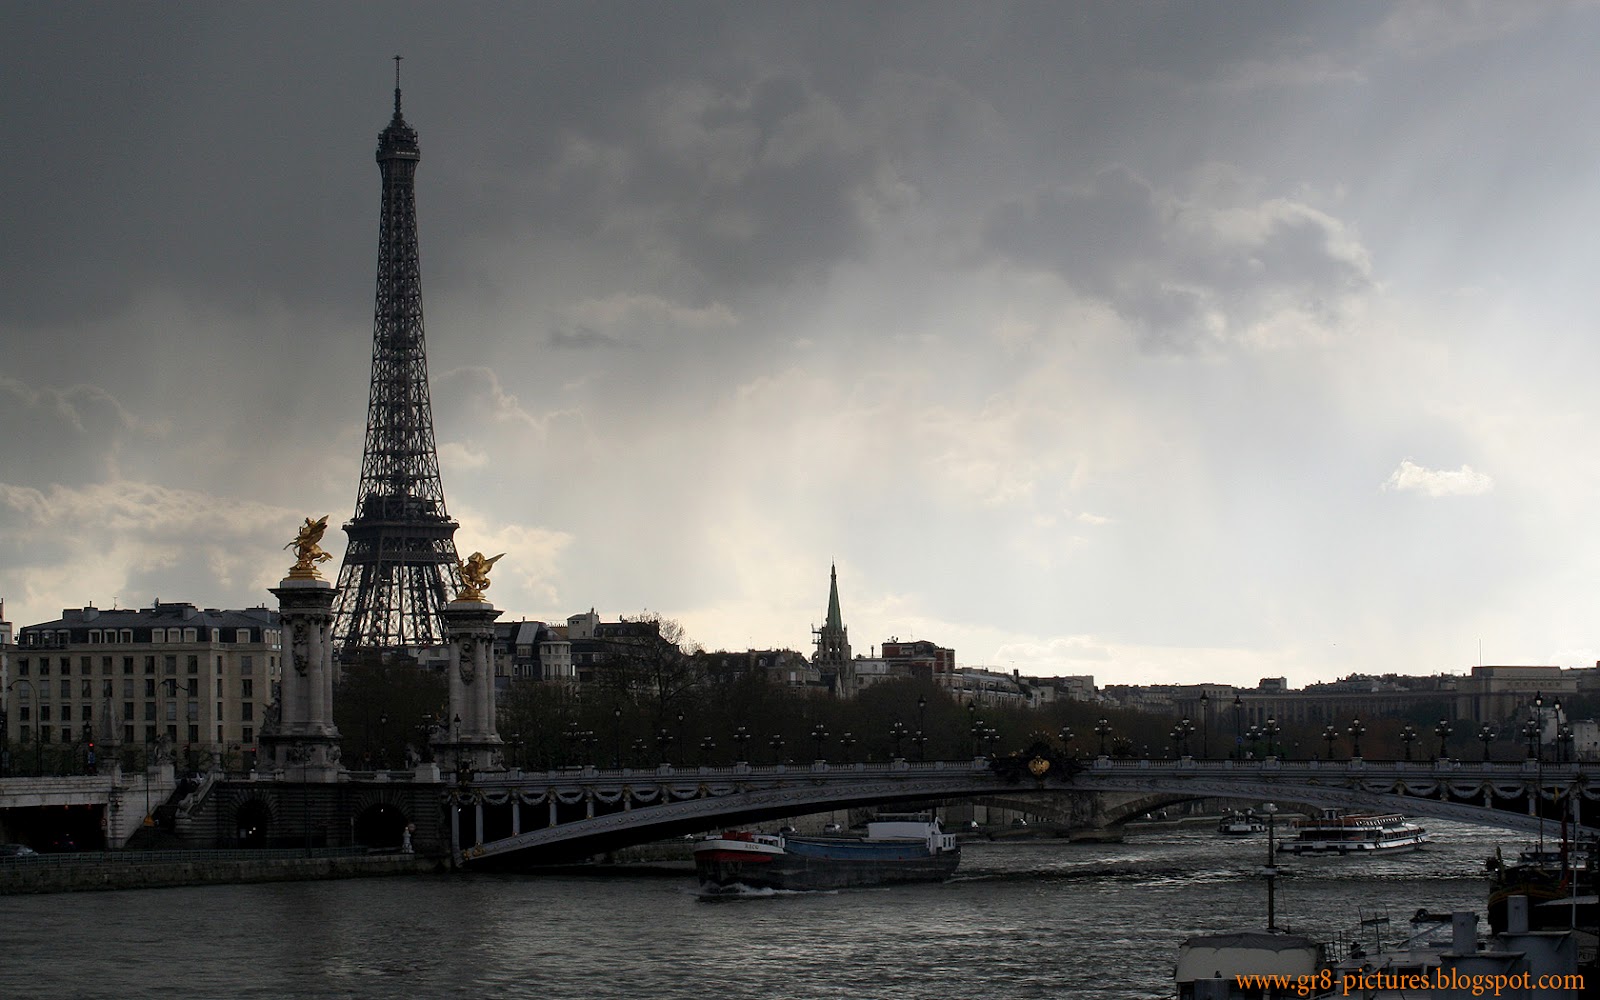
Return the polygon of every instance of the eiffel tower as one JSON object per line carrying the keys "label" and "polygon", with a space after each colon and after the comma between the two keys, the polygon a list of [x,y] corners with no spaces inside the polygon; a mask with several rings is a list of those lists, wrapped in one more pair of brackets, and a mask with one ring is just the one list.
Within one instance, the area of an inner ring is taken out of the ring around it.
{"label": "eiffel tower", "polygon": [[458,525],[447,513],[439,471],[426,366],[414,181],[420,154],[416,133],[402,117],[397,56],[393,118],[379,137],[376,159],[383,177],[371,381],[362,470],[354,517],[342,527],[349,539],[339,575],[333,641],[347,664],[362,650],[389,650],[443,643],[442,607],[460,587],[459,563],[453,537]]}

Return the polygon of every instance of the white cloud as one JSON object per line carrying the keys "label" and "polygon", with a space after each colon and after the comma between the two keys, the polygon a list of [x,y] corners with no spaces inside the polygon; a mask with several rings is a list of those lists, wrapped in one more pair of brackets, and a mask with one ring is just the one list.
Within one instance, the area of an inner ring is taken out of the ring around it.
{"label": "white cloud", "polygon": [[1493,479],[1487,475],[1476,471],[1464,464],[1459,470],[1433,470],[1415,464],[1409,458],[1402,461],[1381,488],[1386,491],[1409,492],[1420,492],[1432,497],[1477,495],[1492,492],[1494,485]]}

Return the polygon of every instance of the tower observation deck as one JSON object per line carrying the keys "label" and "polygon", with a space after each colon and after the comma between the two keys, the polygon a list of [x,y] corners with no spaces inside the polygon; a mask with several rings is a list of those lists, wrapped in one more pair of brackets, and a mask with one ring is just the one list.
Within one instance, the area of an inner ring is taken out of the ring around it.
{"label": "tower observation deck", "polygon": [[361,650],[386,650],[443,643],[442,609],[461,584],[454,533],[458,525],[447,513],[438,464],[426,363],[414,180],[420,153],[416,131],[402,118],[397,56],[393,118],[379,137],[376,154],[382,185],[371,379],[361,476],[353,518],[342,527],[349,539],[339,575],[332,639],[347,663]]}

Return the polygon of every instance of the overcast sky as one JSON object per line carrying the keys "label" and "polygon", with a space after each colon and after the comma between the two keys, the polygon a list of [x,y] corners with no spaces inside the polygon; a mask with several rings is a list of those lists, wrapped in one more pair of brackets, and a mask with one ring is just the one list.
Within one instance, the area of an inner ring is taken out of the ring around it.
{"label": "overcast sky", "polygon": [[1600,653],[1600,336],[1600,86],[1600,10],[1588,3],[1067,3],[75,4],[10,2],[0,14],[0,598],[18,626],[56,618],[65,606],[260,605],[292,561],[282,548],[305,515],[353,515],[370,370],[379,178],[372,151],[391,114],[394,54],[401,53],[405,113],[423,147],[417,190],[430,373],[444,485],[460,551],[505,552],[488,595],[512,619],[660,611],[709,648],[810,647],[836,560],[843,613],[858,653],[898,636],[953,646],[961,663],[1126,683],[1332,679],[1353,672],[1463,672],[1477,662],[1592,665]]}

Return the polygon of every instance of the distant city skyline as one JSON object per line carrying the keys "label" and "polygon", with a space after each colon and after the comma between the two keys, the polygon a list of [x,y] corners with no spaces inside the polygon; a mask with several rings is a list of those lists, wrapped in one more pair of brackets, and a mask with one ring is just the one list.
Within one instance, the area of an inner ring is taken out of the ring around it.
{"label": "distant city skyline", "polygon": [[19,627],[86,605],[255,607],[290,565],[281,549],[305,515],[350,519],[359,482],[371,342],[377,136],[390,117],[394,54],[403,54],[406,117],[421,135],[417,195],[435,433],[459,551],[505,552],[490,596],[511,618],[660,612],[708,648],[811,648],[836,562],[842,618],[857,653],[897,636],[952,647],[960,664],[1117,683],[1324,681],[1354,673],[1463,673],[1476,663],[1591,666],[1600,655],[1600,474],[1595,223],[1600,217],[1600,98],[1590,80],[1600,12],[1594,5],[1333,5],[691,4],[442,9],[432,6],[14,6],[0,40],[8,246],[0,274],[0,598]]}

